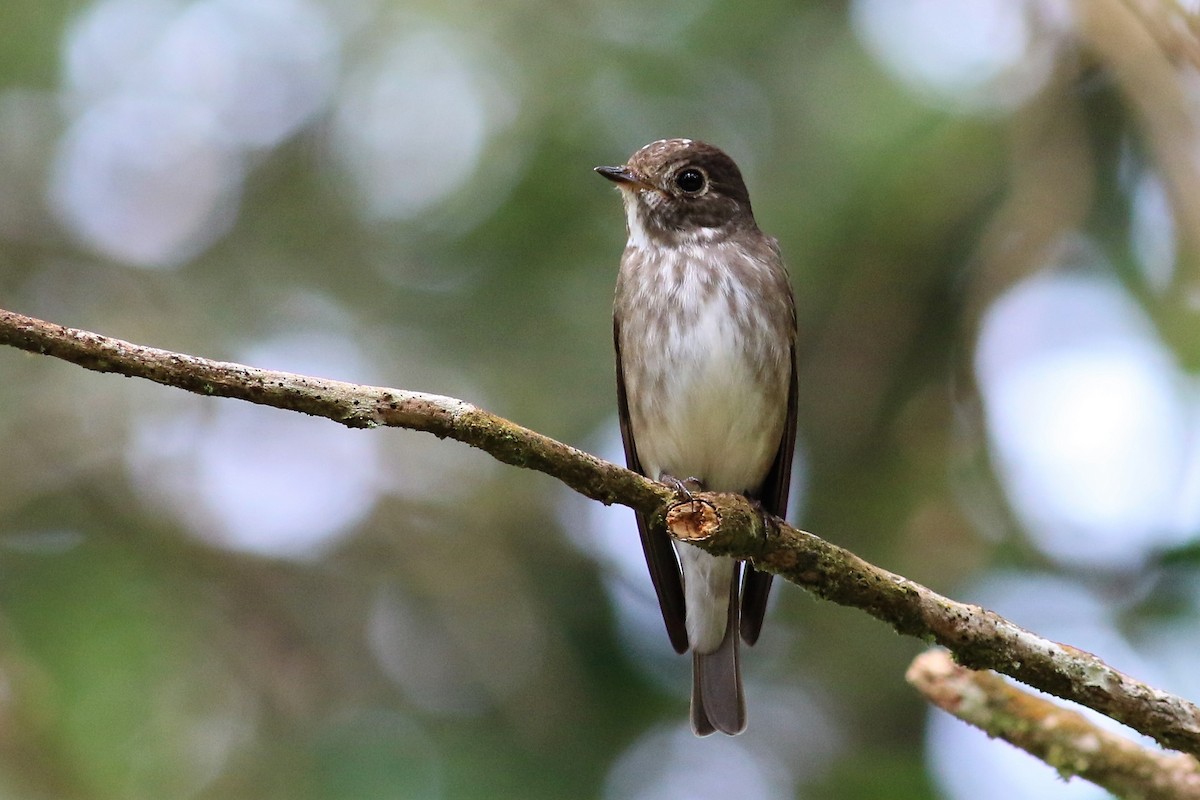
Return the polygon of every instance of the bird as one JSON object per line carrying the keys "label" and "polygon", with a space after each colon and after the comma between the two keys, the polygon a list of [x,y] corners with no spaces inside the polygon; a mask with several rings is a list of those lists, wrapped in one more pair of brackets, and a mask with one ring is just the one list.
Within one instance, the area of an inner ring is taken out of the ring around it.
{"label": "bird", "polygon": [[[738,492],[760,504],[764,512],[783,518],[786,512],[796,431],[796,316],[794,295],[777,241],[758,229],[742,174],[733,159],[717,147],[698,140],[677,138],[656,140],[639,149],[623,165],[595,167],[595,171],[617,185],[623,200],[627,232],[614,295],[613,322],[619,423],[628,467],[687,495],[696,491]],[[691,726],[696,735],[741,733],[747,724],[738,639],[752,646],[760,635],[773,576],[728,556],[714,556],[691,544],[673,542],[665,530],[638,513],[637,520],[643,550],[671,644],[678,653],[692,652]]]}

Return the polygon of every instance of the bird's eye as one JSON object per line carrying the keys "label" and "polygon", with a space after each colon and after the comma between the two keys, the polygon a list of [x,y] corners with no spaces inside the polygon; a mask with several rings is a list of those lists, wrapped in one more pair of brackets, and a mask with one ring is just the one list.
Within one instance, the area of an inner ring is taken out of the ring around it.
{"label": "bird's eye", "polygon": [[679,172],[675,178],[675,183],[678,188],[686,193],[692,194],[700,192],[705,188],[706,182],[705,176],[699,169],[689,168]]}

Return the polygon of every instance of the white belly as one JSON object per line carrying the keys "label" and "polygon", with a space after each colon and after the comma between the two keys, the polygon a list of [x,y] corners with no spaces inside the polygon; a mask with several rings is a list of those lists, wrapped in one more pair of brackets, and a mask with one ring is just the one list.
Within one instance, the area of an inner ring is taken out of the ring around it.
{"label": "white belly", "polygon": [[664,472],[679,478],[696,477],[710,491],[756,492],[769,469],[779,444],[786,408],[786,383],[780,376],[764,387],[733,331],[725,304],[713,302],[700,309],[690,324],[683,325],[663,343],[663,367],[645,376],[643,385],[656,387],[652,395],[631,394],[631,422],[641,464],[648,474],[655,477]]}

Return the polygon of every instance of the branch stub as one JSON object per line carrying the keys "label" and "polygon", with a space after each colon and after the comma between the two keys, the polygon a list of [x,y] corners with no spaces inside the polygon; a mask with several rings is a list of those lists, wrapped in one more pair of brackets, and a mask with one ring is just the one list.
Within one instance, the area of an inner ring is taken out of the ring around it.
{"label": "branch stub", "polygon": [[707,501],[699,499],[693,499],[674,503],[667,510],[665,517],[666,525],[671,535],[678,540],[691,541],[706,541],[717,534],[720,524],[720,519],[715,506]]}

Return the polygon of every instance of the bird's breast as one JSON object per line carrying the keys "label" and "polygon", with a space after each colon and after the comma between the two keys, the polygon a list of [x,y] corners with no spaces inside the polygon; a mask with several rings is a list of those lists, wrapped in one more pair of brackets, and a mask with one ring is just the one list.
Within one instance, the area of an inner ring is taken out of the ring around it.
{"label": "bird's breast", "polygon": [[778,280],[764,280],[752,270],[783,269],[774,265],[733,262],[741,254],[703,251],[693,252],[681,249],[642,259],[633,270],[623,267],[617,290],[623,371],[633,436],[643,468],[652,476],[665,472],[680,478],[697,477],[711,490],[755,492],[768,472],[779,445],[786,414],[792,338],[790,289]]}

